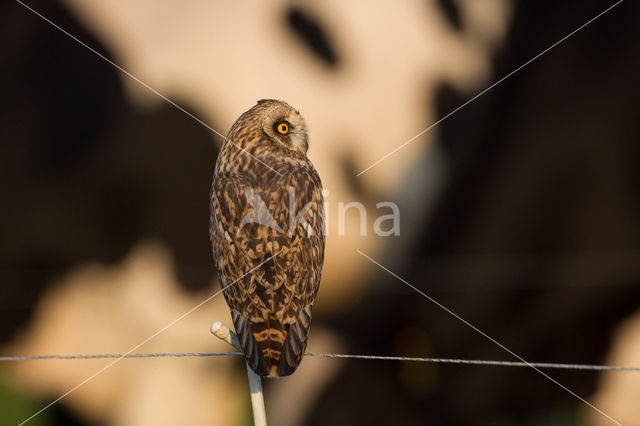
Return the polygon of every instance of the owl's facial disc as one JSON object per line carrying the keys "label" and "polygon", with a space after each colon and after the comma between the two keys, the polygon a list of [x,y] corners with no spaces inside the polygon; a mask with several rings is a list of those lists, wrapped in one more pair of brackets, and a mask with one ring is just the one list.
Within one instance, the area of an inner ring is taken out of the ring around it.
{"label": "owl's facial disc", "polygon": [[308,147],[308,142],[305,122],[298,112],[289,107],[280,106],[268,112],[263,127],[266,133],[278,143],[282,144],[291,149],[298,150],[306,154]]}

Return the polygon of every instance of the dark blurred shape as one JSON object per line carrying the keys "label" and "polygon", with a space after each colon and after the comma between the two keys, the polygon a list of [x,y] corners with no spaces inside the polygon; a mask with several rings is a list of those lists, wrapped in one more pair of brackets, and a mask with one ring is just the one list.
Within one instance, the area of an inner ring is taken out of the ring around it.
{"label": "dark blurred shape", "polygon": [[[3,317],[0,328],[0,339],[5,340],[20,320],[24,320],[46,282],[63,272],[77,257],[89,252],[103,251],[99,256],[114,258],[114,253],[103,245],[85,243],[82,248],[75,245],[78,228],[84,226],[78,216],[87,216],[77,194],[78,186],[90,184],[91,179],[87,171],[99,167],[102,157],[100,136],[117,120],[118,106],[124,103],[117,76],[91,53],[17,3],[8,2],[0,5],[0,44],[4,59],[0,63],[0,80],[2,99],[0,106],[0,130],[3,142],[0,146],[0,157],[3,163],[0,190],[3,206],[0,212],[0,273],[3,281],[1,302]],[[56,2],[35,1],[30,4],[100,51],[104,51],[101,45]]]}
{"label": "dark blurred shape", "polygon": [[[434,393],[438,388],[438,368],[436,364],[404,361],[397,366],[400,368],[399,377],[401,383],[404,390],[414,398],[420,398],[425,399],[432,398]],[[424,330],[417,327],[406,327],[398,329],[392,337],[393,341],[393,353],[408,356],[423,357],[432,355],[432,350],[430,342],[430,337]]]}
{"label": "dark blurred shape", "polygon": [[[640,152],[640,57],[635,52],[640,41],[636,23],[640,4],[625,2],[439,125],[440,138],[450,166],[450,179],[427,223],[420,242],[407,257],[406,263],[393,265],[377,260],[518,354],[530,361],[603,363],[615,326],[638,309],[640,297]],[[437,365],[437,386],[430,399],[420,399],[403,385],[403,369],[395,363],[351,362],[308,419],[308,424],[409,424],[490,425],[582,424],[577,413],[587,406],[534,370]],[[423,328],[428,334],[433,356],[480,359],[514,359],[511,355],[380,269],[375,269],[368,299],[347,317],[336,318],[334,327],[343,330],[353,343],[352,353],[394,354],[393,336],[410,326]],[[601,1],[517,2],[506,45],[496,58],[492,84],[605,9]],[[548,374],[587,399],[597,386],[597,373],[551,370]],[[443,85],[436,100],[441,118],[468,100],[473,94],[462,95]],[[384,382],[384,386],[364,386],[360,384]]]}
{"label": "dark blurred shape", "polygon": [[[204,288],[210,284],[212,276],[208,238],[208,192],[217,152],[209,131],[177,109],[163,102],[156,110],[139,111],[125,98],[118,70],[19,4],[8,2],[0,5],[0,48],[4,54],[0,66],[0,133],[3,142],[0,146],[1,171],[0,250],[0,310],[3,316],[0,327],[0,340],[4,341],[26,320],[45,285],[66,272],[69,267],[86,261],[113,262],[122,260],[132,245],[145,238],[157,238],[166,243],[175,256],[179,278],[189,288]],[[108,57],[104,47],[57,2],[31,1],[29,5]]]}
{"label": "dark blurred shape", "polygon": [[[61,426],[108,426],[104,423],[100,422],[91,422],[84,419],[80,419],[74,412],[69,409],[63,404],[55,404],[47,410],[51,410],[50,417],[55,419],[55,423],[51,424],[50,426],[60,425]],[[32,419],[36,420],[37,418]]]}
{"label": "dark blurred shape", "polygon": [[340,59],[326,32],[314,16],[308,12],[292,5],[286,12],[286,21],[288,28],[292,30],[299,40],[319,59],[328,66],[335,67],[339,65]]}
{"label": "dark blurred shape", "polygon": [[[350,152],[348,153],[343,153],[339,158],[340,169],[346,184],[352,193],[357,195],[358,199],[362,199],[365,200],[371,196],[368,191],[366,191],[362,184],[362,180],[355,175],[353,171],[358,169],[356,161],[355,153]],[[349,146],[347,143],[345,146]]]}
{"label": "dark blurred shape", "polygon": [[460,30],[462,27],[462,22],[459,9],[455,1],[453,0],[437,0],[437,2],[449,22],[455,29]]}

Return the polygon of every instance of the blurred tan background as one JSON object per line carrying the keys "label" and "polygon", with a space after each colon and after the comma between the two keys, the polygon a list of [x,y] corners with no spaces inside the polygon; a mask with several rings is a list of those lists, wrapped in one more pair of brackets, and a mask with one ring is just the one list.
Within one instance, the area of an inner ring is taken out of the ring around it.
{"label": "blurred tan background", "polygon": [[[328,191],[329,226],[325,264],[308,351],[495,359],[509,359],[508,355],[357,254],[361,249],[529,361],[640,365],[638,315],[640,248],[637,55],[633,55],[637,6],[624,4],[361,176],[355,175],[604,9],[600,2],[530,3],[503,0],[379,1],[173,2],[68,0],[26,3],[224,135],[240,113],[262,98],[281,98],[300,110],[310,127],[310,155]],[[9,354],[123,353],[220,289],[211,264],[208,240],[208,188],[221,138],[19,4],[7,2],[2,12],[2,121],[4,166],[2,228],[2,352]],[[272,425],[324,424],[607,424],[607,420],[533,371],[307,358],[293,377],[266,383],[267,412]],[[123,360],[33,420],[32,425],[171,425],[252,424],[244,368],[240,357]],[[0,365],[1,424],[21,421],[110,362],[105,360],[11,362]],[[633,403],[640,382],[633,373],[554,372],[552,376],[626,425],[640,423]],[[231,321],[221,295],[143,346],[136,352],[212,352],[230,349],[209,334],[208,325],[215,320]],[[374,236],[374,219],[389,212],[375,207],[382,200],[398,203],[401,213],[400,236]],[[360,235],[360,217],[352,210],[345,218],[345,235],[339,235],[338,204],[353,201],[367,205],[366,236]]]}

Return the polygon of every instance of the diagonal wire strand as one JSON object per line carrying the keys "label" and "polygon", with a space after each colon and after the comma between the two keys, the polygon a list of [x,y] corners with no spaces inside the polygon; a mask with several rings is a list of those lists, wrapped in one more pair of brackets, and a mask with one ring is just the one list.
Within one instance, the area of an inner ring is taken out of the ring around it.
{"label": "diagonal wire strand", "polygon": [[215,129],[161,93],[134,75],[87,44],[52,21],[37,11],[20,0],[15,1],[24,7],[63,33],[98,56],[105,61],[144,87],[164,100],[202,125],[214,133],[230,143],[238,149],[281,176],[282,174],[269,165],[262,161]]}
{"label": "diagonal wire strand", "polygon": [[511,350],[478,328],[454,312],[407,281],[364,253],[360,250],[355,251],[367,259],[392,276],[421,295],[425,298],[439,307],[502,349],[549,380],[587,405],[608,419],[621,426],[621,423],[610,416],[553,378],[539,369]]}
{"label": "diagonal wire strand", "polygon": [[104,367],[91,375],[75,386],[20,423],[18,426],[20,426],[26,423],[62,399],[99,375],[129,355],[134,351],[168,329],[199,308],[229,288],[237,283],[243,278],[251,273],[256,269],[268,262],[283,251],[283,249],[262,262],[228,285],[222,288],[186,312],[133,347],[128,351],[126,353],[119,356]]}
{"label": "diagonal wire strand", "polygon": [[527,66],[590,24],[624,1],[625,0],[618,0],[618,1],[576,29],[515,69],[479,93],[420,132],[373,163],[363,170],[359,172],[356,176],[360,176],[380,163],[393,155],[439,124],[465,107],[501,83]]}

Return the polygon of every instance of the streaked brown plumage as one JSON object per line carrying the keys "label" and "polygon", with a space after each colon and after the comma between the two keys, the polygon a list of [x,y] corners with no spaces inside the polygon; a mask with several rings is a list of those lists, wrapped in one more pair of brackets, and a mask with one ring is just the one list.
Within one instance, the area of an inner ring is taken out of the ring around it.
{"label": "streaked brown plumage", "polygon": [[287,376],[297,369],[306,347],[314,299],[318,291],[324,255],[324,213],[321,180],[307,156],[307,135],[304,120],[297,111],[284,102],[275,100],[261,100],[234,123],[217,160],[211,192],[211,216],[210,233],[215,263],[236,330],[248,364],[260,376]]}

